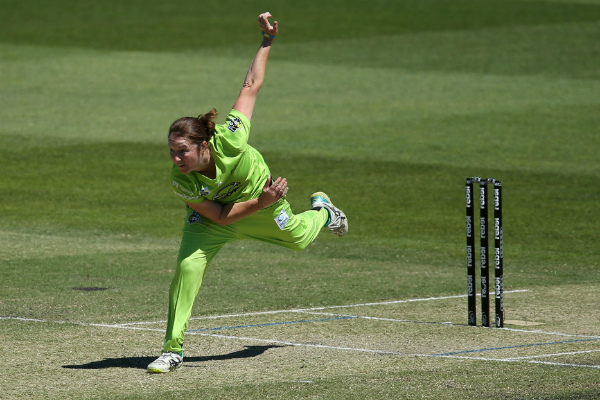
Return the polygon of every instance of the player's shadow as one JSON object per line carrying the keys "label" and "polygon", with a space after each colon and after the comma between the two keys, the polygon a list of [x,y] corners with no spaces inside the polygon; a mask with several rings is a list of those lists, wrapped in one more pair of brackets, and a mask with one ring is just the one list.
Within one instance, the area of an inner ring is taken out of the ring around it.
{"label": "player's shadow", "polygon": [[[63,368],[76,369],[95,369],[118,368],[129,368],[146,369],[148,364],[155,360],[156,356],[152,357],[137,357],[109,358],[98,361],[94,361],[79,365],[64,365]],[[255,357],[262,354],[271,348],[286,347],[279,345],[270,345],[266,346],[247,346],[242,350],[226,354],[213,356],[191,357],[184,357],[185,367],[194,367],[189,363],[199,363],[209,361],[229,360]]]}

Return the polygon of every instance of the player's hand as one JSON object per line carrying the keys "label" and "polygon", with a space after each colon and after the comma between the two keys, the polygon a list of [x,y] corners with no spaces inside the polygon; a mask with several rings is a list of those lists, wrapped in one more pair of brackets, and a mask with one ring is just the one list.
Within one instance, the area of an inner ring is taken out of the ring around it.
{"label": "player's hand", "polygon": [[268,12],[266,12],[259,15],[258,20],[261,29],[264,33],[272,36],[276,36],[278,32],[278,22],[276,21],[271,25],[268,19],[269,18],[273,16]]}
{"label": "player's hand", "polygon": [[271,179],[268,179],[263,189],[263,192],[259,199],[263,208],[267,207],[275,203],[280,199],[286,195],[289,189],[288,187],[286,178],[279,177],[271,184]]}

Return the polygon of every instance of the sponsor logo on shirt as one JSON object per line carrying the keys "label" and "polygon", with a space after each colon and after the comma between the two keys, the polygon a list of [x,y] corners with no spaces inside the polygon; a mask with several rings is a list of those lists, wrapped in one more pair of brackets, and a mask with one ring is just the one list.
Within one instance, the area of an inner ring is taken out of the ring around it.
{"label": "sponsor logo on shirt", "polygon": [[241,182],[232,182],[219,189],[215,195],[213,196],[212,200],[218,200],[227,197],[231,196],[234,193],[240,188],[241,184]]}
{"label": "sponsor logo on shirt", "polygon": [[186,195],[193,196],[194,194],[193,192],[186,188],[178,182],[174,180],[172,182],[173,187],[178,190],[182,192]]}
{"label": "sponsor logo on shirt", "polygon": [[200,199],[200,196],[188,196],[176,191],[174,191],[175,194],[181,198],[185,200],[187,200],[191,201]]}
{"label": "sponsor logo on shirt", "polygon": [[178,182],[174,180],[173,179],[172,184],[173,188],[176,195],[186,200],[196,200],[200,198],[201,197],[197,195],[188,189],[186,188]]}
{"label": "sponsor logo on shirt", "polygon": [[234,117],[229,123],[227,129],[233,133],[235,133],[235,131],[243,126],[243,125],[240,119],[236,117]]}
{"label": "sponsor logo on shirt", "polygon": [[281,230],[283,230],[286,226],[289,220],[289,217],[285,209],[282,209],[280,213],[275,219],[275,221]]}

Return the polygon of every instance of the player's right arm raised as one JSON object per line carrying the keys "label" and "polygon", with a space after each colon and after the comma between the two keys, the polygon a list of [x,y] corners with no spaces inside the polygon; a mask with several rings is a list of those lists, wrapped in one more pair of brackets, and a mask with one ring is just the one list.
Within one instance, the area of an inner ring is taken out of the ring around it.
{"label": "player's right arm raised", "polygon": [[271,25],[268,19],[272,16],[268,11],[259,15],[258,19],[260,27],[264,35],[263,40],[248,70],[241,90],[237,100],[234,104],[233,109],[242,112],[250,121],[252,116],[258,93],[264,81],[267,61],[274,38],[278,32],[278,22],[276,21]]}

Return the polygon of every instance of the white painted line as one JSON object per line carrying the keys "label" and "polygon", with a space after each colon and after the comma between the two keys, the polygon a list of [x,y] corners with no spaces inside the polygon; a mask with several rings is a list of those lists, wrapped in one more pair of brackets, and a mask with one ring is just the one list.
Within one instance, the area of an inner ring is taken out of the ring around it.
{"label": "white painted line", "polygon": [[[505,362],[522,362],[555,366],[568,367],[593,368],[600,368],[600,365],[593,365],[561,363],[533,360],[529,359],[536,357],[522,358],[493,358],[450,355],[415,354],[398,352],[386,350],[371,349],[348,347],[323,345],[319,344],[301,343],[277,340],[248,337],[213,334],[197,332],[187,332],[186,335],[196,335],[210,337],[267,343],[278,344],[286,346],[318,348],[358,352],[374,354],[402,356],[407,357],[434,357],[456,359],[475,360]],[[60,321],[45,320],[29,318],[13,317],[0,317],[0,320],[16,320],[28,322],[54,323],[61,324],[73,324],[81,326],[102,327],[116,329],[122,329],[165,333],[163,329],[156,329],[127,326],[123,324],[105,324],[78,322]],[[577,352],[565,353],[563,354],[573,354],[600,351],[600,350],[593,350]],[[560,353],[545,355],[546,356],[560,355]]]}
{"label": "white painted line", "polygon": [[[426,298],[399,300],[380,302],[363,303],[347,305],[340,305],[293,309],[287,309],[267,311],[232,314],[216,315],[212,316],[194,317],[190,318],[190,321],[195,320],[226,319],[227,318],[237,318],[249,316],[270,315],[284,313],[303,313],[315,311],[331,309],[348,308],[371,306],[386,305],[406,303],[431,301],[448,299],[463,298],[467,297],[467,295],[457,295],[453,296],[431,297]],[[118,324],[123,326],[130,325],[137,325],[148,324],[165,323],[168,321],[153,321],[151,322],[137,322]],[[526,292],[529,290],[515,290],[504,292],[507,293],[513,293]]]}
{"label": "white painted line", "polygon": [[528,363],[535,364],[541,364],[555,366],[573,367],[586,368],[593,368],[600,369],[600,365],[594,365],[578,364],[560,363],[541,361],[536,361],[530,360],[532,361],[527,361]]}
{"label": "white painted line", "polygon": [[570,352],[556,353],[537,355],[526,356],[518,357],[513,357],[506,359],[509,360],[521,360],[537,358],[545,358],[549,357],[562,356],[587,353],[600,352],[600,348],[599,350],[587,350]]}
{"label": "white painted line", "polygon": [[[455,295],[453,296],[449,296],[433,297],[413,299],[387,301],[383,302],[379,302],[363,303],[347,305],[323,306],[319,307],[279,310],[256,312],[233,314],[229,314],[213,316],[198,317],[190,318],[190,320],[216,319],[225,318],[233,318],[249,316],[264,315],[283,313],[299,313],[324,310],[330,309],[349,308],[384,305],[418,302],[422,302],[461,298],[466,298],[468,295]],[[530,290],[524,289],[520,290],[505,291],[504,293],[520,293],[527,292]],[[491,296],[495,292],[490,292]]]}
{"label": "white painted line", "polygon": [[[228,335],[212,334],[197,332],[186,332],[186,335],[194,335],[219,338],[226,339],[230,339],[268,343],[299,347],[306,347],[353,351],[371,353],[375,354],[398,355],[408,356],[413,354],[402,353],[384,350],[369,349],[346,347],[322,345],[305,343],[299,343],[277,340],[248,337],[232,336]],[[147,331],[154,331],[164,333],[164,330],[160,329],[141,328],[135,327],[124,326],[121,324],[114,325],[77,322],[56,321],[46,320],[21,318],[17,317],[0,317],[0,319],[10,320],[8,319],[32,322],[52,323],[63,324],[73,324],[83,326],[101,327],[110,328]]]}
{"label": "white painted line", "polygon": [[438,322],[426,321],[410,320],[406,320],[390,318],[376,317],[356,315],[342,314],[330,313],[307,311],[303,313],[314,315],[322,315],[336,317],[345,317],[351,319],[363,319],[381,321],[393,322],[408,323],[423,324],[446,325],[453,325],[458,326],[465,327],[465,325],[457,325],[451,322]]}
{"label": "white painted line", "polygon": [[[541,364],[554,366],[567,367],[590,368],[600,369],[600,365],[573,364],[567,363],[548,362],[544,361],[528,360],[523,360],[508,358],[492,358],[480,357],[458,356],[436,356],[438,357],[454,359],[475,360],[485,361],[508,362],[524,362],[532,364]],[[429,355],[420,355],[426,357]]]}
{"label": "white painted line", "polygon": [[[482,328],[478,326],[473,327],[462,324],[457,324],[450,322],[435,322],[429,321],[407,320],[366,316],[346,314],[328,313],[308,311],[304,311],[304,313],[316,315],[324,315],[336,317],[346,317],[356,319],[362,319],[384,321],[406,323],[424,324],[443,325],[459,327],[466,328],[464,327],[475,328]],[[530,330],[511,328],[491,328],[500,331],[510,331],[524,333],[531,333],[547,335],[591,339],[600,339],[600,336],[581,335],[556,332],[549,332],[538,330]]]}
{"label": "white painted line", "polygon": [[[433,297],[413,299],[400,300],[381,302],[364,303],[348,305],[329,306],[317,307],[302,309],[292,310],[301,312],[308,311],[315,311],[329,309],[345,308],[349,308],[369,306],[386,305],[406,303],[419,302],[431,301],[440,300],[463,298],[467,297],[467,295],[455,295],[453,296],[449,296]],[[522,290],[505,291],[504,293],[515,293],[528,292],[527,288]],[[494,294],[494,292],[490,292],[490,295]]]}
{"label": "white painted line", "polygon": [[600,336],[574,334],[572,334],[557,332],[550,332],[539,330],[531,330],[511,328],[507,328],[503,327],[504,328],[496,328],[498,329],[508,331],[516,332],[531,333],[547,335],[555,336],[572,337],[581,338],[600,339]]}
{"label": "white painted line", "polygon": [[1,317],[0,315],[0,320],[15,320],[27,322],[48,322],[48,321],[37,319],[28,318],[16,317]]}
{"label": "white painted line", "polygon": [[279,344],[281,345],[299,347],[307,347],[329,349],[362,352],[377,354],[408,356],[417,356],[419,355],[383,350],[370,349],[347,347],[334,346],[306,343],[300,343],[285,341],[248,337],[210,334],[195,332],[189,332],[185,335],[189,334],[227,339],[254,341],[265,343]]}
{"label": "white painted line", "polygon": [[56,324],[70,324],[82,326],[103,327],[107,328],[120,329],[136,330],[151,331],[160,332],[164,333],[166,331],[163,329],[139,328],[127,326],[120,324],[109,324],[89,323],[73,321],[46,320],[26,318],[16,317],[0,317],[0,320],[15,320],[27,322],[51,323]]}

